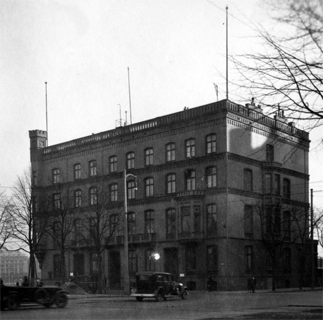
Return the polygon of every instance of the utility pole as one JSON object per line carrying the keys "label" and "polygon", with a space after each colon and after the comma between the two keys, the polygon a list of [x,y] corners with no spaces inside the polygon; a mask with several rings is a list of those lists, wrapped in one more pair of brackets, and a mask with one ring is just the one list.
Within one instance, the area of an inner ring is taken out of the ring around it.
{"label": "utility pole", "polygon": [[313,220],[313,189],[309,190],[311,191],[311,237],[310,241],[311,249],[311,289],[314,289],[314,269],[314,249],[313,232],[313,227],[314,229]]}

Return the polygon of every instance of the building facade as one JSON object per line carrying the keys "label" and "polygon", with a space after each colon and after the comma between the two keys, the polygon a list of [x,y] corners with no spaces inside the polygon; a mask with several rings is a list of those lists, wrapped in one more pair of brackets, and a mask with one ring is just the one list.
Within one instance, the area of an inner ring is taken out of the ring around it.
{"label": "building facade", "polygon": [[[77,222],[69,236],[68,247],[65,254],[65,266],[68,274],[75,276],[93,276],[97,273],[96,258],[89,244],[83,245],[78,235],[78,226],[83,214],[91,211],[98,201],[98,190],[104,190],[106,204],[104,213],[111,218],[111,229],[103,253],[103,271],[106,279],[104,285],[109,288],[124,287],[124,252],[123,219],[113,220],[116,215],[122,215],[127,206],[129,265],[130,279],[134,280],[135,271],[154,270],[171,272],[192,289],[205,289],[208,279],[212,276],[218,290],[231,290],[246,289],[248,276],[255,275],[258,280],[258,287],[269,288],[274,274],[278,286],[297,286],[302,268],[301,248],[308,243],[308,197],[309,185],[308,164],[309,140],[308,133],[296,128],[293,123],[287,123],[279,112],[273,119],[264,115],[260,107],[250,104],[243,106],[225,100],[182,111],[52,146],[47,146],[46,131],[30,130],[31,161],[33,176],[33,193],[35,197],[45,188],[53,201],[44,213],[51,219],[62,198],[61,190],[65,186],[69,190],[65,197],[69,199],[71,213]],[[41,266],[43,279],[56,280],[60,255],[51,238],[46,237],[37,256]],[[294,237],[298,227],[303,237]],[[154,253],[161,255],[159,260],[154,259]]]}
{"label": "building facade", "polygon": [[16,251],[9,251],[5,249],[0,249],[0,277],[3,281],[4,284],[9,285],[16,285],[17,282],[22,283],[23,277],[28,275],[29,258],[21,253]]}

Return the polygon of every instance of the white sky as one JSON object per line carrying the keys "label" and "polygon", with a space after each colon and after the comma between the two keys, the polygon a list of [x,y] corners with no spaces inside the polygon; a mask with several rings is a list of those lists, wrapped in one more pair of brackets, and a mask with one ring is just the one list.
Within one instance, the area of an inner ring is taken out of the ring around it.
{"label": "white sky", "polygon": [[[129,122],[128,66],[130,70],[132,113],[133,123],[183,110],[184,106],[193,107],[216,101],[214,82],[219,86],[219,100],[225,98],[225,13],[225,6],[229,6],[229,52],[239,54],[258,47],[253,24],[266,23],[268,29],[272,27],[261,0],[65,0],[0,0],[0,140],[1,150],[0,191],[5,190],[10,194],[10,187],[29,165],[29,130],[46,129],[45,105],[45,82],[47,82],[48,100],[49,145],[55,144],[115,128],[115,122],[119,117],[119,103],[122,109],[122,118],[127,110]],[[311,189],[323,191],[322,147],[317,148],[317,140],[322,136],[317,129],[311,136],[313,149],[310,154]],[[251,97],[248,93],[228,90],[230,100],[242,103],[249,101]],[[323,207],[323,192],[314,192],[314,203]],[[234,73],[231,66],[228,77],[234,79]]]}

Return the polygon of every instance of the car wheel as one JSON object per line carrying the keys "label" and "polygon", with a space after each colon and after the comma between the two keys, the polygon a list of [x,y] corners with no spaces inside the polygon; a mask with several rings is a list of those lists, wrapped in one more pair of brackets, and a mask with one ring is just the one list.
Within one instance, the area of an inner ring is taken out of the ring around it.
{"label": "car wheel", "polygon": [[64,293],[59,293],[56,299],[56,306],[59,308],[63,308],[67,305],[68,299],[67,295]]}
{"label": "car wheel", "polygon": [[45,305],[48,301],[48,292],[44,289],[37,289],[34,296],[34,301],[39,304]]}
{"label": "car wheel", "polygon": [[157,295],[156,296],[156,301],[159,302],[163,300],[164,299],[164,295],[162,291],[158,291]]}
{"label": "car wheel", "polygon": [[136,300],[140,302],[144,300],[143,299],[142,297],[136,297]]}
{"label": "car wheel", "polygon": [[186,290],[184,290],[181,296],[181,297],[183,300],[186,299],[188,294]]}
{"label": "car wheel", "polygon": [[9,310],[17,310],[19,308],[19,304],[20,305],[18,296],[14,294],[13,294],[9,296],[7,300],[7,306]]}

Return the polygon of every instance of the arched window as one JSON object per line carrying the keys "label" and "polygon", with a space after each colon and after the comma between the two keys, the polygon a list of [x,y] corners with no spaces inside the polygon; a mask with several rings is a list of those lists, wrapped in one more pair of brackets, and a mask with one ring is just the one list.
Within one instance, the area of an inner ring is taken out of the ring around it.
{"label": "arched window", "polygon": [[74,167],[74,179],[77,180],[77,179],[81,179],[81,164],[75,164]]}
{"label": "arched window", "polygon": [[94,176],[98,175],[97,174],[97,164],[96,160],[91,160],[89,163],[89,172],[91,177]]}

